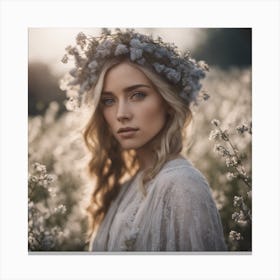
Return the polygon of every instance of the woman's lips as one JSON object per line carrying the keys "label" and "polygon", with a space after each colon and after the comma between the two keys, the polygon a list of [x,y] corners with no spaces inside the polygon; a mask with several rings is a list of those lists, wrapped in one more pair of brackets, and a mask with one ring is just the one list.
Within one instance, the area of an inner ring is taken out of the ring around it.
{"label": "woman's lips", "polygon": [[139,129],[137,128],[125,127],[127,128],[121,128],[116,132],[123,138],[130,138],[134,136]]}

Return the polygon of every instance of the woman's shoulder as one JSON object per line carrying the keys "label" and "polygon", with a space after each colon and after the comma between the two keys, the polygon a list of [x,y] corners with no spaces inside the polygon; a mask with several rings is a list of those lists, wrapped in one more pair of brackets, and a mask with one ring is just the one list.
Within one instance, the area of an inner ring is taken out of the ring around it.
{"label": "woman's shoulder", "polygon": [[186,158],[181,157],[179,158],[173,159],[165,163],[165,164],[161,170],[155,178],[154,181],[159,187],[160,191],[170,191],[171,189],[176,192],[180,191],[196,193],[209,193],[209,186],[207,181],[204,175]]}

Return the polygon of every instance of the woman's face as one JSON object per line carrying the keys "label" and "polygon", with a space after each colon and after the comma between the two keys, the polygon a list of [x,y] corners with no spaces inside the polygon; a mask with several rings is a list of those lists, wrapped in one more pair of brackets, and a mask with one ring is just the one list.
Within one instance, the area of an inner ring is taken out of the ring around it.
{"label": "woman's face", "polygon": [[108,71],[105,77],[101,98],[102,111],[105,119],[109,126],[114,136],[119,142],[123,149],[139,149],[145,147],[160,131],[163,127],[166,121],[167,107],[162,97],[154,88],[152,84],[146,76],[141,71],[127,63],[122,63],[115,66]]}

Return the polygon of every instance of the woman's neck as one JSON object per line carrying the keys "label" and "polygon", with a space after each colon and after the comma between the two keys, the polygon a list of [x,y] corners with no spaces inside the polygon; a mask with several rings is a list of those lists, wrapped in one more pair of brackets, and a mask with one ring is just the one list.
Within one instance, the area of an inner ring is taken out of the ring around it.
{"label": "woman's neck", "polygon": [[[140,149],[136,151],[137,157],[139,164],[139,170],[145,170],[152,167],[154,163],[156,158],[155,156],[155,152],[151,149]],[[178,154],[171,156],[169,156],[167,161],[177,158],[182,158],[182,157],[179,152]]]}
{"label": "woman's neck", "polygon": [[149,168],[152,167],[155,159],[155,156],[153,151],[149,149],[140,149],[136,151],[137,157],[139,164],[139,168],[140,170],[144,170]]}

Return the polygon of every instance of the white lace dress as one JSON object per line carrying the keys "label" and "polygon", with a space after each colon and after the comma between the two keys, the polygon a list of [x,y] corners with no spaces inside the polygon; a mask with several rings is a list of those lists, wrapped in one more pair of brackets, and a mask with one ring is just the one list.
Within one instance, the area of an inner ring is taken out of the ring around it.
{"label": "white lace dress", "polygon": [[144,197],[138,187],[137,180],[139,175],[129,182],[124,184],[118,196],[112,204],[102,223],[95,237],[90,241],[89,251],[225,251],[226,249],[220,217],[215,204],[212,198],[208,184],[204,177],[190,162],[183,158],[177,158],[166,163],[157,176],[147,184],[147,195]]}

